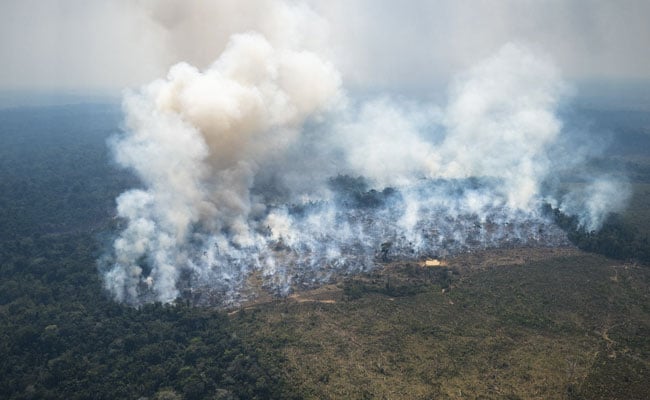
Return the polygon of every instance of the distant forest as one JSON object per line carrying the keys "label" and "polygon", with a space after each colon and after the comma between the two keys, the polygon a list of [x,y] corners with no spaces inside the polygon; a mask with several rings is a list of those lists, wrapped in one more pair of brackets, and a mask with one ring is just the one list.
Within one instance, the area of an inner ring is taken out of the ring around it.
{"label": "distant forest", "polygon": [[566,215],[559,210],[546,205],[545,212],[553,216],[556,223],[567,232],[568,238],[574,245],[583,250],[604,255],[612,258],[629,261],[639,261],[645,263],[650,263],[650,243],[647,234],[642,234],[637,228],[626,222],[619,213],[610,213],[598,231],[590,231],[579,225],[578,220],[575,216]]}

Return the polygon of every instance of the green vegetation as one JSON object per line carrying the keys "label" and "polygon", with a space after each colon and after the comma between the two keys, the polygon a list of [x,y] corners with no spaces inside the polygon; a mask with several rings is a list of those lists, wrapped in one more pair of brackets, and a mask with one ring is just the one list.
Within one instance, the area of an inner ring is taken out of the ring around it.
{"label": "green vegetation", "polygon": [[[503,263],[486,252],[481,268],[472,267],[468,258],[450,259],[450,267],[435,277],[429,272],[439,270],[410,264],[387,265],[383,270],[354,278],[340,284],[341,290],[326,301],[276,302],[241,311],[233,321],[240,330],[253,333],[246,340],[264,352],[283,352],[286,362],[284,377],[302,397],[310,399],[366,398],[421,399],[479,398],[484,399],[646,399],[649,392],[647,381],[650,376],[650,344],[649,269],[618,264],[609,259],[572,250],[557,254],[537,254],[540,250],[512,250],[513,257],[531,260],[520,264]],[[417,289],[408,292],[389,293],[386,287],[389,279],[397,288],[407,286]],[[438,281],[448,271],[462,271],[445,282]]]}
{"label": "green vegetation", "polygon": [[596,253],[623,260],[635,260],[650,264],[650,242],[647,234],[643,234],[633,225],[617,213],[611,213],[604,222],[600,230],[591,232],[580,226],[576,217],[563,214],[560,210],[547,206],[545,211],[553,216],[557,224],[566,231],[570,241],[579,248],[583,250]]}
{"label": "green vegetation", "polygon": [[650,237],[650,215],[650,208],[648,203],[650,198],[650,184],[635,183],[633,187],[633,192],[628,206],[627,207],[623,216],[625,223],[635,229],[641,237]]}
{"label": "green vegetation", "polygon": [[268,398],[274,391],[269,386],[269,374],[258,366],[256,353],[248,350],[232,332],[227,317],[213,310],[189,307],[180,303],[173,306],[150,305],[137,310],[114,303],[103,295],[94,265],[96,253],[92,238],[87,235],[65,235],[42,238],[32,244],[22,244],[3,265],[0,304],[2,346],[0,350],[0,398],[66,398],[70,399],[101,398],[134,398],[153,395],[164,388],[169,388],[189,399],[202,399],[220,389],[242,398]]}
{"label": "green vegetation", "polygon": [[[81,106],[0,110],[0,399],[266,399],[377,398],[410,399],[647,399],[650,395],[650,274],[646,261],[650,208],[647,181],[633,180],[635,192],[629,211],[611,218],[601,233],[581,232],[571,218],[557,214],[560,223],[573,232],[573,240],[584,249],[642,262],[633,264],[571,249],[505,249],[448,259],[448,266],[428,268],[397,261],[371,273],[347,278],[330,287],[225,313],[215,309],[190,307],[183,301],[170,305],[153,304],[137,309],[114,303],[103,290],[96,263],[118,221],[114,220],[114,199],[124,188],[137,186],[136,178],[110,164],[105,141],[122,118],[116,105]],[[369,190],[362,179],[342,176],[331,181],[342,201],[373,208],[394,194]],[[644,159],[634,158],[634,164],[648,165]],[[387,241],[382,247],[386,256],[391,246]],[[636,176],[645,177],[648,171],[641,168]]]}
{"label": "green vegetation", "polygon": [[95,399],[135,398],[154,395],[162,390],[177,393],[186,399],[203,399],[217,392],[236,398],[286,398],[271,372],[260,367],[256,350],[245,346],[233,331],[226,315],[215,310],[191,307],[182,303],[166,306],[155,304],[136,309],[120,305],[105,297],[94,265],[97,254],[93,237],[85,234],[73,235],[47,235],[31,243],[17,243],[3,260],[0,276],[0,368],[0,397],[10,399],[40,398]]}

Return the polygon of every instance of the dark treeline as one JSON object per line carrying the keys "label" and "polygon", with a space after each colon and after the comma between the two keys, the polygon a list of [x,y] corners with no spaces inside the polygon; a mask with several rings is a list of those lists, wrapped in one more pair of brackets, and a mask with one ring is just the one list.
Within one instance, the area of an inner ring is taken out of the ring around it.
{"label": "dark treeline", "polygon": [[579,248],[583,250],[600,254],[613,258],[624,260],[634,260],[650,264],[650,242],[648,237],[640,233],[637,228],[625,222],[621,215],[616,213],[609,213],[600,230],[596,231],[589,231],[579,224],[578,217],[567,215],[547,204],[544,208],[544,212],[552,215],[555,221],[567,234],[570,241]]}
{"label": "dark treeline", "polygon": [[347,207],[360,208],[377,208],[382,206],[392,197],[398,196],[397,192],[394,188],[388,187],[380,191],[373,189],[369,189],[369,185],[366,179],[360,176],[356,178],[348,175],[339,175],[330,179],[328,183],[330,188],[337,194],[337,202]]}

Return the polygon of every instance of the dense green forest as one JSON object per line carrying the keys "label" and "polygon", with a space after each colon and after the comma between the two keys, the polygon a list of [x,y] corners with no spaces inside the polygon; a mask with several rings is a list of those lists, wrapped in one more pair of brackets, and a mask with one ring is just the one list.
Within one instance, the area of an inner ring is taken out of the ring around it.
{"label": "dense green forest", "polygon": [[625,221],[619,213],[611,213],[605,220],[602,227],[597,231],[589,231],[580,225],[576,217],[567,215],[558,210],[546,205],[545,212],[552,215],[557,224],[566,231],[570,241],[579,248],[583,250],[600,254],[616,259],[642,262],[646,264],[650,263],[650,242],[647,234],[643,233],[633,225]]}
{"label": "dense green forest", "polygon": [[[333,290],[341,296],[302,303],[276,302],[230,315],[215,309],[191,307],[182,300],[172,305],[151,304],[138,309],[115,303],[102,288],[96,261],[110,242],[110,233],[115,229],[114,199],[124,188],[138,186],[137,179],[111,163],[106,139],[119,129],[122,114],[118,104],[85,105],[0,109],[0,399],[173,399],[370,398],[399,387],[424,388],[420,397],[444,396],[443,383],[463,382],[494,391],[480,398],[522,398],[513,394],[532,387],[536,372],[565,368],[544,358],[544,353],[576,352],[574,369],[585,375],[557,373],[564,398],[608,398],[630,386],[627,398],[643,398],[650,392],[643,380],[648,377],[648,268],[629,269],[616,261],[597,256],[561,255],[547,261],[507,263],[507,269],[465,271],[475,261],[459,260],[456,268],[422,272],[414,265],[397,266],[394,272],[349,279]],[[584,232],[574,219],[550,209],[578,248],[648,265],[648,202],[645,193],[650,165],[633,144],[622,143],[612,157],[597,162],[630,170],[635,193],[630,214],[612,215],[601,232]],[[348,190],[363,183],[339,177],[330,182],[343,193],[341,200],[371,207],[394,194],[390,191]],[[520,387],[509,387],[509,397],[485,385],[499,373]],[[430,370],[427,350],[437,360],[451,353],[455,359]],[[592,366],[584,354],[601,347]],[[648,133],[630,129],[632,140]],[[610,332],[613,348],[601,340]]]}

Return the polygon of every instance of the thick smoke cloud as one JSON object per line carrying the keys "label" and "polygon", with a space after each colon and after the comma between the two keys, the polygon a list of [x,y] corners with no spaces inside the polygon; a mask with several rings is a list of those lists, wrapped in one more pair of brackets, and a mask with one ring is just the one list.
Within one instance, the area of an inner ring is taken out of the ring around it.
{"label": "thick smoke cloud", "polygon": [[115,243],[116,265],[107,281],[119,299],[136,297],[135,289],[142,276],[142,268],[135,263],[140,257],[147,256],[154,267],[150,277],[159,301],[171,301],[178,293],[175,288],[179,265],[187,264],[189,256],[183,248],[195,228],[213,232],[228,231],[232,245],[248,247],[256,242],[247,220],[254,210],[249,193],[256,171],[268,155],[281,151],[299,132],[298,128],[305,118],[323,108],[336,97],[340,80],[333,67],[313,53],[276,49],[262,35],[251,33],[234,36],[226,50],[210,68],[202,72],[187,64],[178,64],[171,69],[167,79],[154,82],[140,92],[127,95],[124,102],[129,134],[115,142],[116,157],[119,163],[134,170],[148,189],[125,192],[118,199],[118,214],[128,220],[128,226]]}
{"label": "thick smoke cloud", "polygon": [[[545,201],[579,216],[586,227],[596,230],[606,213],[622,205],[621,190],[613,180],[590,177],[592,183],[576,192],[563,193],[551,181],[571,157],[559,148],[564,129],[557,113],[568,90],[551,62],[517,44],[505,44],[498,52],[453,79],[445,106],[385,98],[355,99],[341,88],[342,78],[323,51],[285,33],[285,24],[268,24],[284,29],[276,35],[251,32],[233,35],[222,54],[205,70],[183,62],[172,67],[167,77],[125,95],[126,130],[112,142],[116,160],[139,175],[144,188],[127,191],[117,198],[117,213],[125,224],[103,265],[105,285],[117,300],[137,304],[148,301],[171,302],[183,292],[199,302],[235,304],[250,296],[249,281],[260,278],[267,290],[284,295],[295,287],[316,285],[338,275],[368,269],[379,259],[443,256],[462,251],[506,245],[556,245],[565,243],[565,236],[539,211]],[[307,8],[282,5],[278,15],[288,21],[314,17]]]}

